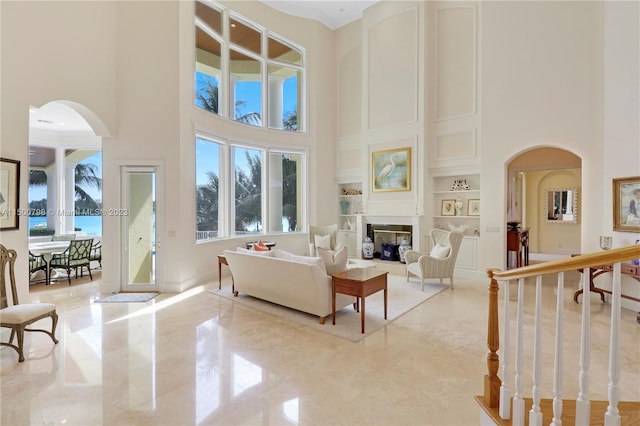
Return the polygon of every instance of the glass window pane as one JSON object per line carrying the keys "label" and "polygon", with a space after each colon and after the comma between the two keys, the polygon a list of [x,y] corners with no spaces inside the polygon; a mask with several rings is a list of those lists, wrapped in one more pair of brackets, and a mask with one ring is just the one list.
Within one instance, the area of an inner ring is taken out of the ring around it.
{"label": "glass window pane", "polygon": [[229,23],[230,27],[229,30],[231,42],[243,48],[260,55],[261,53],[261,32],[234,18],[230,18]]}
{"label": "glass window pane", "polygon": [[240,147],[232,147],[235,182],[234,187],[234,228],[235,234],[246,234],[259,233],[263,232],[262,221],[262,186],[261,182],[262,172],[262,152],[259,150]]}
{"label": "glass window pane", "polygon": [[221,105],[219,96],[220,94],[221,58],[220,59],[221,44],[216,40],[205,33],[200,29],[196,27],[196,60],[195,91],[195,102],[196,106],[216,114],[220,114],[219,105]]}
{"label": "glass window pane", "polygon": [[214,8],[209,5],[205,5],[201,3],[196,1],[195,4],[195,14],[196,18],[200,19],[207,27],[215,32],[222,37],[222,15],[220,11]]}
{"label": "glass window pane", "polygon": [[294,64],[302,65],[302,54],[299,50],[288,45],[276,39],[269,37],[268,42],[268,58],[271,59]]}
{"label": "glass window pane", "polygon": [[249,57],[231,49],[231,62],[230,67],[231,83],[230,87],[232,93],[231,97],[233,101],[231,117],[235,120],[248,124],[258,126],[262,126],[262,78],[260,61]]}
{"label": "glass window pane", "polygon": [[214,142],[200,138],[196,138],[196,156],[195,160],[196,166],[196,241],[201,241],[209,239],[217,238],[221,236],[219,227],[220,173],[219,165],[220,145]]}
{"label": "glass window pane", "polygon": [[269,78],[268,92],[269,118],[269,128],[282,129],[292,131],[298,131],[299,103],[299,86],[301,79],[301,72],[292,68],[270,65],[268,66]]}
{"label": "glass window pane", "polygon": [[269,153],[269,232],[293,232],[302,230],[303,199],[302,182],[303,166],[303,155],[296,153]]}
{"label": "glass window pane", "polygon": [[76,188],[75,205],[74,229],[86,232],[87,235],[97,236],[102,235],[102,217],[97,210],[102,208],[102,151],[91,154],[77,163],[75,167],[75,184]]}

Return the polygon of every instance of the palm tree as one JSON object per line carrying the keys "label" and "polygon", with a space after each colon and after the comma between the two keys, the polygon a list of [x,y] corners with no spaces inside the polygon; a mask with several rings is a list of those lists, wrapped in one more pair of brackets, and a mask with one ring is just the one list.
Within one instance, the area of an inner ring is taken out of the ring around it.
{"label": "palm tree", "polygon": [[199,103],[200,103],[202,108],[213,113],[218,114],[218,102],[219,98],[218,94],[219,92],[217,84],[215,79],[209,76],[203,75],[203,83],[199,86],[196,98]]}
{"label": "palm tree", "polygon": [[[100,208],[99,203],[92,198],[84,189],[94,187],[100,191],[102,187],[102,179],[97,176],[97,167],[93,164],[88,164],[78,163],[75,168],[74,174],[75,182],[75,198],[85,206],[92,209]],[[45,172],[41,170],[29,170],[29,187],[38,187],[47,186],[47,176]]]}
{"label": "palm tree", "polygon": [[262,207],[261,162],[260,155],[251,156],[249,152],[245,152],[246,157],[249,168],[248,173],[241,169],[237,169],[235,175],[235,203],[236,201],[235,227],[236,231],[247,231],[250,226],[255,225],[256,231],[260,230],[262,217]]}
{"label": "palm tree", "polygon": [[284,155],[282,161],[283,179],[282,197],[283,207],[282,212],[283,216],[287,218],[288,222],[289,231],[295,231],[297,227],[297,162],[286,157]]}
{"label": "palm tree", "polygon": [[219,177],[213,172],[207,172],[208,182],[204,185],[198,186],[196,196],[197,197],[196,204],[196,223],[198,231],[218,231],[218,212],[219,206],[218,201]]}

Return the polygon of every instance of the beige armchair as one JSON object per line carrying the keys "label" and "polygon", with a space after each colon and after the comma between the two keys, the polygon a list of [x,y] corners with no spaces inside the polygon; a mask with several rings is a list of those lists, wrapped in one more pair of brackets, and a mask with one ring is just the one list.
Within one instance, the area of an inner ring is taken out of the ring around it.
{"label": "beige armchair", "polygon": [[[54,343],[59,343],[55,336],[55,331],[58,319],[55,305],[50,303],[35,303],[19,304],[15,278],[15,262],[17,255],[15,250],[5,248],[2,244],[0,247],[0,327],[12,329],[8,342],[0,342],[0,345],[10,347],[17,351],[19,358],[19,362],[24,362],[24,331],[35,331],[42,332],[50,336]],[[49,330],[25,328],[37,321],[50,317],[52,322],[51,333]],[[7,286],[7,274],[10,285],[12,305],[9,305],[9,300]],[[14,337],[17,337],[17,344],[13,344]]]}
{"label": "beige armchair", "polygon": [[452,290],[454,286],[453,277],[456,259],[461,244],[463,239],[463,234],[459,232],[453,232],[437,229],[431,230],[431,237],[433,241],[433,248],[430,254],[420,254],[419,252],[411,250],[405,252],[405,258],[407,274],[407,282],[412,275],[420,278],[421,282],[421,290],[424,291],[424,279],[439,278],[441,284],[444,278],[449,278]]}
{"label": "beige armchair", "polygon": [[309,256],[317,256],[315,243],[316,239],[316,235],[322,237],[329,236],[330,249],[336,251],[340,250],[343,246],[342,244],[336,241],[337,231],[337,226],[335,223],[334,225],[324,226],[309,226]]}

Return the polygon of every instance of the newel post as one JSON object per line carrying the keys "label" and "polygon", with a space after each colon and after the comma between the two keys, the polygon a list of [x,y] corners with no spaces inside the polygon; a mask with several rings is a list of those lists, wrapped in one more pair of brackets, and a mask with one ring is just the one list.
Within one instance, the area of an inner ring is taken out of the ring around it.
{"label": "newel post", "polygon": [[498,307],[498,295],[499,287],[498,282],[493,278],[494,273],[494,269],[488,269],[487,274],[491,280],[489,288],[489,304],[488,321],[487,344],[489,351],[487,358],[487,363],[488,373],[484,378],[484,400],[487,405],[492,408],[498,408],[500,400],[500,391],[501,381],[497,374],[499,367],[499,357],[497,353],[499,346],[499,330]]}

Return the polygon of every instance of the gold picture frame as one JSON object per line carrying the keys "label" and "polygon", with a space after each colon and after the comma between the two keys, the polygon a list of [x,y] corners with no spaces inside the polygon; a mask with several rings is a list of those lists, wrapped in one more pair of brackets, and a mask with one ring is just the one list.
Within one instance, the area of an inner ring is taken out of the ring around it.
{"label": "gold picture frame", "polygon": [[443,201],[442,199],[441,210],[441,215],[444,216],[455,216],[456,214],[455,204],[456,200],[454,199],[444,199]]}
{"label": "gold picture frame", "polygon": [[613,230],[624,232],[640,232],[640,175],[635,177],[617,178],[613,179]]}
{"label": "gold picture frame", "polygon": [[470,216],[480,216],[480,200],[478,199],[469,199],[468,202],[468,206],[467,215]]}
{"label": "gold picture frame", "polygon": [[19,195],[20,165],[20,161],[3,158],[0,158],[0,231],[11,230],[15,230],[19,229],[19,217],[18,213],[19,207]]}
{"label": "gold picture frame", "polygon": [[371,169],[372,171],[372,192],[378,192],[405,191],[411,191],[411,148],[401,148],[382,151],[373,152]]}

